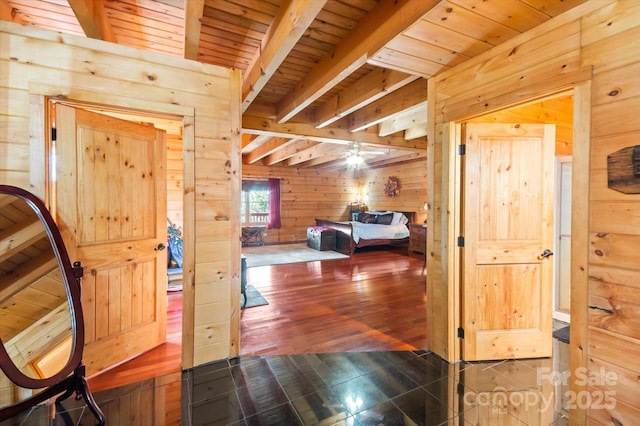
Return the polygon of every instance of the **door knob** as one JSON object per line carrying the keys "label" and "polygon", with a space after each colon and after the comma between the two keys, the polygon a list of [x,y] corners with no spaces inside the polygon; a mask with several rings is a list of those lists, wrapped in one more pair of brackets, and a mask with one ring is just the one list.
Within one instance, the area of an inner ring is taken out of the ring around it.
{"label": "door knob", "polygon": [[165,249],[167,247],[162,243],[160,243],[155,249],[154,247],[154,251],[161,251]]}
{"label": "door knob", "polygon": [[545,258],[549,257],[553,255],[553,252],[551,250],[547,249],[545,249],[540,256],[541,258]]}

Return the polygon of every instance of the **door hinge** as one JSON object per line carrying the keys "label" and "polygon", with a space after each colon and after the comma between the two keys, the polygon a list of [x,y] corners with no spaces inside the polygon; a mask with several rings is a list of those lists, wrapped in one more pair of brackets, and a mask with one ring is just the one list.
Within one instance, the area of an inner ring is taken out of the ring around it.
{"label": "door hinge", "polygon": [[460,382],[459,381],[456,387],[457,389],[457,394],[460,395],[464,395],[465,393],[465,391],[464,384]]}
{"label": "door hinge", "polygon": [[460,338],[464,339],[464,329],[461,327],[460,326],[457,330],[457,337]]}
{"label": "door hinge", "polygon": [[459,236],[457,239],[457,246],[460,247],[464,247],[465,243],[464,238],[463,236]]}
{"label": "door hinge", "polygon": [[52,141],[56,141],[57,139],[57,133],[56,128],[51,128],[51,139]]}
{"label": "door hinge", "polygon": [[466,154],[466,144],[460,144],[458,150],[458,154],[462,156]]}

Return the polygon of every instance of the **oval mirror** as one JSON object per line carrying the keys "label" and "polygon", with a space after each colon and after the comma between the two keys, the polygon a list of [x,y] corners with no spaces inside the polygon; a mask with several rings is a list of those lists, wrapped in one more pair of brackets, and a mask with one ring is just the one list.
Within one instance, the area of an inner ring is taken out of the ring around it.
{"label": "oval mirror", "polygon": [[0,193],[0,339],[13,363],[24,375],[37,379],[46,379],[55,376],[68,364],[72,352],[73,340],[71,311],[66,283],[46,228],[37,213],[27,201],[14,195]]}
{"label": "oval mirror", "polygon": [[0,421],[10,418],[29,408],[65,391],[59,399],[68,397],[74,392],[80,397],[84,397],[101,424],[104,420],[88,389],[81,360],[84,341],[84,331],[80,298],[80,279],[83,270],[79,264],[72,267],[58,228],[43,203],[36,196],[20,188],[0,184],[0,368],[5,376],[0,378]]}

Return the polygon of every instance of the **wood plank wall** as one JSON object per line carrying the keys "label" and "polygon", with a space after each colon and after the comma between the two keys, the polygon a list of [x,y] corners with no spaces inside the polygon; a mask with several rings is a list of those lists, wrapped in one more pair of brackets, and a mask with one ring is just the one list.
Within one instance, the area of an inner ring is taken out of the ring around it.
{"label": "wood plank wall", "polygon": [[184,219],[183,210],[183,203],[184,181],[183,172],[184,168],[182,148],[182,136],[178,134],[167,134],[167,216],[174,224],[182,228]]}
{"label": "wood plank wall", "polygon": [[[427,180],[426,157],[393,166],[370,169],[364,168],[360,171],[359,183],[361,194],[369,210],[383,210],[410,211],[415,213],[414,223],[423,223],[428,214],[424,209],[424,205],[427,200]],[[398,178],[401,186],[399,196],[391,198],[384,193],[385,185],[390,175]]]}
{"label": "wood plank wall", "polygon": [[332,172],[313,169],[303,169],[284,167],[272,167],[253,165],[242,165],[242,179],[260,179],[277,178],[281,179],[281,229],[266,229],[264,239],[265,244],[276,244],[306,241],[306,228],[315,225],[314,218],[321,218],[335,220],[347,220],[349,213],[349,203],[356,200],[358,188],[358,183],[351,170]]}
{"label": "wood plank wall", "polygon": [[240,160],[241,77],[240,72],[150,52],[146,52],[104,42],[27,27],[2,21],[0,28],[0,181],[33,190],[40,196],[44,196],[44,125],[42,96],[59,96],[65,99],[124,108],[128,111],[147,111],[183,120],[184,166],[183,186],[185,251],[183,345],[183,368],[237,355],[239,336],[239,283],[240,261],[239,222],[235,209],[239,202]]}
{"label": "wood plank wall", "polygon": [[[529,97],[545,95],[575,86],[576,125],[579,135],[574,135],[574,182],[580,182],[573,194],[588,194],[587,209],[573,212],[573,227],[576,240],[588,240],[588,250],[573,245],[572,274],[571,390],[584,397],[597,397],[597,392],[608,392],[615,402],[604,407],[578,405],[571,413],[570,424],[635,424],[640,416],[640,326],[638,290],[640,279],[640,263],[637,252],[640,242],[640,195],[626,195],[607,188],[606,156],[623,147],[636,145],[640,135],[640,88],[637,77],[640,67],[640,4],[632,0],[588,2],[516,38],[433,79],[429,85],[430,142],[428,152],[428,168],[434,174],[433,193],[429,194],[430,202],[436,202],[437,212],[430,214],[429,226],[435,228],[428,242],[439,246],[443,257],[428,256],[428,307],[430,318],[429,348],[447,359],[454,359],[454,314],[442,305],[452,309],[455,292],[451,279],[454,257],[450,249],[455,233],[453,214],[455,192],[451,170],[455,165],[449,123],[513,105]],[[577,383],[578,371],[585,364],[600,382],[587,386]],[[601,366],[616,379],[605,382],[597,375]],[[583,200],[574,198],[574,207],[584,205]]]}

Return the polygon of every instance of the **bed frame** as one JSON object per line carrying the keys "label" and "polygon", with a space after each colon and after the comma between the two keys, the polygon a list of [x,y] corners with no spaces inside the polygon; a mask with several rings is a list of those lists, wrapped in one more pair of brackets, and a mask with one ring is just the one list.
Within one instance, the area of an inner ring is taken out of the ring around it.
{"label": "bed frame", "polygon": [[[316,226],[322,226],[337,230],[336,241],[336,251],[349,255],[349,256],[353,254],[357,248],[369,246],[390,245],[404,245],[408,243],[409,237],[401,239],[360,239],[358,243],[355,243],[353,237],[353,228],[351,222],[342,222],[315,218]],[[414,212],[409,212],[399,211],[402,213],[408,218],[410,224],[414,222]]]}

